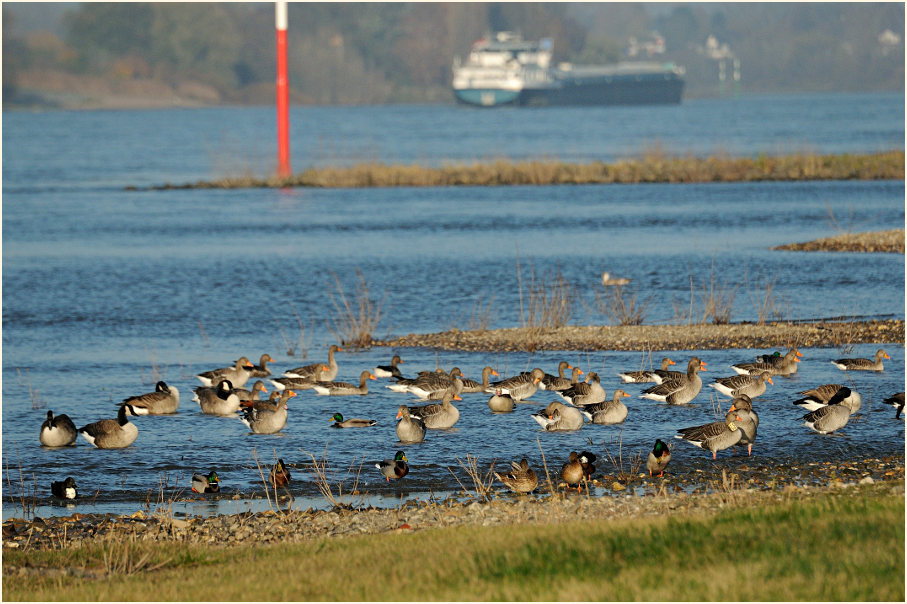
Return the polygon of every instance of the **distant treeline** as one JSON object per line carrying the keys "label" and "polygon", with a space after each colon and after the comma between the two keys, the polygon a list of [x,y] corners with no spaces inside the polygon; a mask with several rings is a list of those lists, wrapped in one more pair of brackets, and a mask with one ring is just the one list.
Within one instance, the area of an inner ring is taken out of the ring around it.
{"label": "distant treeline", "polygon": [[[657,8],[641,3],[289,3],[290,82],[295,103],[341,104],[452,101],[448,88],[453,56],[465,56],[472,42],[490,30],[516,30],[531,39],[552,37],[557,61],[597,63],[619,60],[631,37],[645,43],[656,31],[665,39],[666,52],[653,58],[675,62],[687,68],[687,96],[715,95],[719,91],[716,52],[739,57],[744,92],[904,90],[904,3],[746,3],[674,5]],[[201,85],[209,93],[205,100],[224,103],[271,103],[275,76],[273,3],[85,3],[77,3],[63,18],[62,33],[17,31],[13,8],[3,5],[3,101],[14,99],[24,74],[55,72],[100,77],[115,84],[145,79],[177,87],[181,84]],[[706,41],[712,35],[716,42],[710,59]],[[32,77],[30,87],[40,86],[42,77]]]}
{"label": "distant treeline", "polygon": [[297,187],[349,188],[414,186],[418,187],[589,184],[679,183],[814,180],[872,180],[905,178],[905,152],[896,150],[882,153],[868,154],[761,156],[754,158],[714,157],[672,157],[657,153],[613,163],[594,162],[581,164],[552,161],[514,161],[503,159],[434,168],[416,165],[390,165],[375,163],[333,168],[312,168],[286,178],[275,177],[257,178],[245,176],[178,185],[168,184],[151,188],[156,189]]}

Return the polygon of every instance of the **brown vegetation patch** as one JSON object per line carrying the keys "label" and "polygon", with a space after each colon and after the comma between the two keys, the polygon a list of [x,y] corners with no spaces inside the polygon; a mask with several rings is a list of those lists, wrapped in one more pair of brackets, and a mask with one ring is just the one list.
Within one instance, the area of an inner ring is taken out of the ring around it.
{"label": "brown vegetation patch", "polygon": [[771,248],[775,250],[796,251],[834,251],[857,252],[872,252],[905,253],[905,229],[893,229],[885,231],[857,233],[848,233],[807,242],[787,244]]}

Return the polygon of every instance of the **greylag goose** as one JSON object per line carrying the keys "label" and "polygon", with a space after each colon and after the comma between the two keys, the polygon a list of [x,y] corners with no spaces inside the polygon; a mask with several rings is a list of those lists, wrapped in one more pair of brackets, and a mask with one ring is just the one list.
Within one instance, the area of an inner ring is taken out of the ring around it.
{"label": "greylag goose", "polygon": [[552,401],[549,405],[538,413],[532,415],[533,419],[546,431],[570,431],[580,429],[583,425],[584,421],[584,417],[579,408],[567,406],[563,403],[556,401]]}
{"label": "greylag goose", "polygon": [[882,348],[876,352],[874,360],[863,358],[844,358],[832,361],[835,366],[844,371],[872,371],[881,372],[884,368],[882,361],[883,358],[890,359],[890,357]]}
{"label": "greylag goose", "polygon": [[652,371],[648,370],[630,371],[621,372],[617,374],[625,383],[645,383],[652,382],[661,383],[655,379],[661,375],[655,372],[667,373],[668,367],[676,363],[668,357],[662,358],[660,369]]}
{"label": "greylag goose", "polygon": [[885,399],[884,399],[883,403],[891,405],[896,410],[896,414],[895,419],[899,419],[904,408],[905,404],[905,392],[899,392]]}
{"label": "greylag goose", "polygon": [[356,418],[344,419],[341,413],[335,413],[331,418],[333,422],[332,427],[341,428],[369,427],[374,426],[378,423],[377,420]]}
{"label": "greylag goose", "polygon": [[256,380],[251,389],[239,388],[234,388],[234,391],[243,403],[249,401],[259,401],[262,393],[267,394],[268,392],[264,384],[261,380]]}
{"label": "greylag goose", "polygon": [[455,395],[461,394],[464,389],[464,382],[459,377],[455,377],[447,384],[439,382],[432,384],[426,383],[416,386],[411,386],[408,391],[423,400],[441,400],[447,390],[452,390]]}
{"label": "greylag goose", "polygon": [[47,413],[46,420],[42,423],[39,436],[40,441],[43,446],[50,447],[62,447],[74,444],[78,433],[74,424],[68,415],[63,414],[56,416],[50,409]]}
{"label": "greylag goose", "polygon": [[[462,377],[462,371],[457,367],[453,367],[448,374],[441,372],[429,372],[421,374],[412,382],[407,384],[405,391],[423,399],[440,400],[447,389],[453,387],[462,390],[463,386]],[[401,381],[397,383],[403,383],[403,379]]]}
{"label": "greylag goose", "polygon": [[171,414],[176,412],[179,406],[179,390],[174,386],[168,386],[164,381],[158,381],[154,392],[139,395],[123,399],[120,405],[130,405],[136,415],[154,415]]}
{"label": "greylag goose", "polygon": [[409,470],[408,461],[403,451],[397,451],[393,459],[387,459],[380,462],[375,465],[381,472],[388,482],[392,479],[396,480],[402,478],[408,474]]}
{"label": "greylag goose", "polygon": [[231,380],[222,380],[216,388],[202,387],[198,387],[194,389],[195,394],[194,401],[199,403],[201,409],[204,414],[223,416],[233,416],[240,407],[241,402],[239,398],[233,390],[233,386]]}
{"label": "greylag goose", "polygon": [[686,374],[680,379],[666,381],[646,389],[639,397],[675,405],[686,405],[695,398],[701,390],[702,382],[697,372],[706,370],[706,363],[698,358],[694,357],[689,360]]}
{"label": "greylag goose", "polygon": [[625,420],[628,414],[628,409],[620,399],[631,396],[620,388],[614,392],[613,399],[609,401],[587,405],[582,408],[582,413],[595,424],[600,424],[609,425],[621,423]]}
{"label": "greylag goose", "polygon": [[423,441],[426,433],[426,426],[420,417],[416,417],[411,415],[406,405],[400,405],[396,418],[398,420],[395,431],[398,438],[401,442],[408,443],[419,443]]}
{"label": "greylag goose", "polygon": [[463,376],[459,368],[454,367],[449,374],[442,369],[438,368],[437,370],[431,371],[426,370],[418,372],[417,377],[413,378],[395,377],[397,383],[386,385],[386,388],[396,392],[407,393],[411,386],[418,385],[423,383],[449,379],[451,375],[458,376]]}
{"label": "greylag goose", "polygon": [[488,405],[491,411],[495,413],[508,413],[512,412],[515,406],[515,400],[508,394],[503,394],[499,388],[492,397],[488,400]]}
{"label": "greylag goose", "polygon": [[675,437],[686,441],[698,447],[711,451],[713,455],[713,459],[717,459],[717,452],[734,446],[738,444],[743,434],[735,422],[743,421],[741,417],[733,412],[729,412],[723,422],[715,422],[703,425],[680,429]]}
{"label": "greylag goose", "polygon": [[138,433],[136,425],[128,421],[127,414],[129,404],[120,405],[116,419],[105,419],[87,425],[77,431],[88,441],[98,448],[107,449],[124,448],[129,446],[136,440]]}
{"label": "greylag goose", "polygon": [[63,481],[55,481],[51,483],[51,491],[52,495],[58,498],[66,500],[75,500],[78,496],[77,489],[77,485],[72,477],[68,477]]}
{"label": "greylag goose", "polygon": [[285,427],[288,417],[288,407],[287,402],[290,397],[296,395],[291,390],[284,390],[276,402],[260,402],[256,405],[242,408],[239,418],[254,434],[275,434]]}
{"label": "greylag goose", "polygon": [[399,355],[393,355],[390,365],[380,365],[375,367],[372,373],[378,378],[401,377],[402,379],[403,376],[398,367],[398,365],[403,363]]}
{"label": "greylag goose", "polygon": [[317,381],[304,378],[293,378],[281,377],[269,381],[276,390],[280,391],[289,388],[295,390],[306,390],[313,389],[316,382]]}
{"label": "greylag goose", "polygon": [[511,468],[509,472],[502,474],[495,472],[494,476],[512,491],[518,493],[529,493],[536,489],[538,485],[538,478],[534,470],[530,468],[528,461],[524,458],[519,463],[511,461]]}
{"label": "greylag goose", "polygon": [[766,390],[766,382],[773,385],[773,381],[769,372],[763,372],[757,375],[748,375],[738,374],[730,377],[716,378],[714,382],[708,385],[728,397],[735,398],[743,394],[753,398],[763,394]]}
{"label": "greylag goose", "polygon": [[270,370],[267,366],[267,363],[275,361],[269,354],[266,353],[261,355],[259,364],[252,367],[250,371],[250,378],[261,378],[268,377],[272,374]]}
{"label": "greylag goose", "polygon": [[284,372],[283,376],[290,378],[299,378],[314,381],[333,381],[337,375],[338,371],[338,365],[335,356],[336,352],[345,350],[341,347],[336,345],[330,345],[328,352],[328,364],[314,363]]}
{"label": "greylag goose", "polygon": [[530,372],[511,377],[501,381],[490,383],[489,387],[485,391],[488,393],[495,393],[500,389],[503,394],[508,394],[516,401],[521,401],[530,397],[537,392],[539,383],[544,376],[544,372],[539,368],[534,368]]}
{"label": "greylag goose", "polygon": [[252,363],[244,356],[238,359],[233,367],[221,368],[201,373],[196,376],[202,383],[205,386],[209,387],[216,386],[218,382],[225,380],[229,380],[234,388],[242,387],[251,376]]}
{"label": "greylag goose", "polygon": [[587,382],[579,382],[574,386],[565,390],[556,392],[562,399],[574,406],[581,407],[597,403],[604,402],[607,398],[606,392],[602,387],[600,383],[600,378],[596,372],[589,372],[586,378]]}
{"label": "greylag goose", "polygon": [[583,466],[578,454],[573,450],[569,455],[568,461],[562,466],[561,473],[561,477],[567,484],[569,489],[571,485],[576,485],[578,491],[582,489],[582,483],[585,478]]}
{"label": "greylag goose", "polygon": [[440,403],[434,403],[410,408],[410,414],[422,420],[427,429],[447,429],[453,426],[459,419],[460,414],[458,409],[452,404],[451,400],[463,400],[450,389],[446,390]]}
{"label": "greylag goose", "polygon": [[367,380],[376,380],[375,376],[370,371],[366,370],[360,374],[359,387],[347,382],[337,381],[320,381],[316,382],[313,388],[319,395],[329,395],[333,396],[344,395],[365,395],[368,393]]}
{"label": "greylag goose", "polygon": [[220,492],[220,481],[216,471],[212,470],[207,476],[201,473],[193,474],[191,491],[198,493],[203,493]]}
{"label": "greylag goose", "polygon": [[486,392],[490,385],[490,376],[499,376],[498,372],[488,365],[482,369],[482,379],[481,383],[470,379],[462,379],[463,386],[462,393],[477,393]]}
{"label": "greylag goose", "polygon": [[737,427],[743,432],[738,443],[741,446],[746,445],[748,449],[748,456],[751,455],[752,447],[756,437],[759,420],[758,416],[752,407],[752,401],[750,397],[744,394],[734,399],[728,413],[734,413],[742,418]]}
{"label": "greylag goose", "polygon": [[[572,381],[564,375],[565,370],[574,368],[566,361],[561,361],[558,365],[558,374],[556,375],[545,373],[539,383],[539,389],[544,390],[562,390],[571,387],[576,380]],[[578,376],[583,373],[580,369]]]}
{"label": "greylag goose", "polygon": [[659,477],[662,476],[665,469],[671,459],[671,453],[668,445],[659,439],[656,439],[655,445],[648,455],[646,463],[646,468],[653,477],[657,471]]}
{"label": "greylag goose", "polygon": [[768,362],[741,363],[730,366],[739,374],[746,375],[755,375],[767,372],[771,375],[789,376],[797,372],[799,362],[802,355],[797,348],[793,348],[780,359],[773,359]]}
{"label": "greylag goose", "polygon": [[861,406],[861,395],[857,392],[840,384],[824,384],[816,388],[799,392],[803,397],[794,401],[793,404],[802,408],[807,411],[814,411],[830,404],[842,404],[846,406],[851,410],[851,414],[857,413]]}
{"label": "greylag goose", "polygon": [[805,420],[803,425],[820,434],[830,434],[846,426],[850,417],[850,409],[841,403],[827,405],[805,415],[801,418]]}
{"label": "greylag goose", "polygon": [[296,396],[295,392],[289,389],[286,389],[282,391],[275,390],[271,392],[267,400],[245,400],[240,402],[240,408],[242,409],[246,408],[267,409],[273,409],[280,399],[286,395],[286,401],[291,397]]}

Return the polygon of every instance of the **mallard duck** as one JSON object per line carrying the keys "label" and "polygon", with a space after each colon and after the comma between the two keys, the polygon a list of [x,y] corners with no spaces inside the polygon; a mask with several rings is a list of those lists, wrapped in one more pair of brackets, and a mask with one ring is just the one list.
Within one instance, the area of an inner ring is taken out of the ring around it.
{"label": "mallard duck", "polygon": [[735,422],[743,421],[741,417],[732,412],[726,415],[725,422],[715,422],[703,425],[680,429],[675,437],[686,441],[698,447],[711,451],[713,455],[713,459],[717,459],[717,452],[734,446],[740,441],[743,434]]}
{"label": "mallard duck", "polygon": [[63,481],[56,481],[51,483],[51,491],[52,495],[58,498],[68,500],[75,500],[78,496],[77,489],[77,485],[72,477],[68,477]]}
{"label": "mallard duck", "polygon": [[562,399],[574,406],[581,407],[605,401],[607,397],[606,392],[600,383],[599,375],[595,372],[589,372],[586,378],[587,382],[579,382],[572,387],[557,393]]}
{"label": "mallard duck", "polygon": [[119,408],[117,419],[105,419],[87,425],[77,431],[89,442],[98,448],[106,449],[123,448],[130,446],[136,440],[138,433],[136,425],[128,421],[127,411],[134,415],[129,408],[130,404],[125,404]]}
{"label": "mallard duck", "polygon": [[194,390],[195,395],[193,400],[199,403],[201,409],[204,414],[223,416],[233,416],[240,407],[241,402],[239,398],[233,390],[233,383],[229,380],[223,380],[215,388],[207,387],[196,387]]}
{"label": "mallard duck", "polygon": [[780,362],[783,356],[780,351],[775,351],[770,354],[765,354],[757,356],[756,361],[758,362],[773,363]]}
{"label": "mallard duck", "polygon": [[485,392],[494,394],[498,389],[504,394],[509,394],[515,401],[519,401],[529,398],[537,392],[539,383],[545,374],[540,368],[534,368],[530,372],[511,377],[501,381],[495,382],[491,382]]}
{"label": "mallard duck", "polygon": [[218,382],[225,380],[229,380],[234,388],[242,387],[251,376],[251,369],[253,366],[247,357],[243,356],[236,360],[234,367],[221,368],[201,373],[196,376],[204,385],[209,387],[216,386]]}
{"label": "mallard duck", "polygon": [[452,403],[453,399],[458,401],[463,400],[454,393],[453,389],[448,389],[444,394],[441,403],[434,403],[410,408],[410,414],[421,419],[428,429],[447,429],[453,426],[459,419],[460,414],[458,409]]}
{"label": "mallard duck", "polygon": [[299,378],[314,381],[333,381],[338,373],[338,366],[334,353],[345,350],[337,345],[330,345],[328,352],[328,364],[314,363],[284,372],[283,376],[289,378]]}
{"label": "mallard duck", "polygon": [[367,380],[375,380],[376,378],[370,371],[366,370],[360,374],[359,387],[347,382],[337,381],[319,381],[314,384],[313,389],[320,395],[340,396],[351,395],[365,395],[368,393]]}
{"label": "mallard duck", "polygon": [[212,470],[207,476],[201,473],[193,474],[192,479],[192,484],[191,491],[198,493],[214,493],[220,491],[219,478],[216,471]]}
{"label": "mallard duck", "polygon": [[549,405],[538,413],[532,415],[533,419],[546,431],[570,431],[582,428],[584,421],[584,417],[579,408],[569,406],[557,401],[552,401]]}
{"label": "mallard duck", "polygon": [[492,397],[488,400],[488,405],[491,411],[497,413],[509,413],[513,411],[515,406],[515,400],[508,394],[503,394],[499,388]]}
{"label": "mallard duck", "polygon": [[271,401],[265,402],[260,400],[251,407],[242,407],[239,419],[244,424],[255,434],[272,434],[280,431],[285,427],[288,417],[288,407],[287,402],[291,396],[295,396],[295,392],[288,390],[284,390],[276,402]]}
{"label": "mallard duck", "polygon": [[251,366],[250,374],[250,378],[263,378],[271,376],[271,370],[267,367],[267,363],[275,361],[269,354],[266,353],[261,355],[258,365]]}
{"label": "mallard duck", "polygon": [[380,365],[375,367],[372,373],[378,378],[403,377],[397,365],[403,363],[399,355],[394,355],[390,365]]}
{"label": "mallard duck", "polygon": [[396,416],[397,422],[395,430],[398,438],[401,442],[408,443],[419,443],[423,441],[426,433],[426,428],[425,424],[420,417],[413,416],[406,405],[400,405]]}
{"label": "mallard duck", "polygon": [[129,404],[136,415],[154,415],[171,414],[176,412],[180,402],[178,389],[174,386],[169,386],[163,381],[158,381],[154,392],[138,395],[124,399],[120,405]]}
{"label": "mallard duck", "polygon": [[661,383],[656,380],[656,375],[655,371],[667,372],[669,366],[673,365],[676,363],[668,357],[662,358],[660,369],[652,371],[650,370],[627,371],[616,374],[626,383],[645,383],[652,382]]}
{"label": "mallard duck", "polygon": [[849,408],[840,403],[826,405],[803,416],[804,421],[803,425],[820,434],[830,434],[846,426],[849,420],[851,414]]}
{"label": "mallard duck", "polygon": [[377,424],[377,420],[356,418],[352,418],[344,420],[342,414],[338,412],[333,414],[332,419],[333,423],[332,426],[338,428],[345,428],[368,427],[373,426]]}
{"label": "mallard duck", "polygon": [[409,467],[407,463],[407,459],[403,451],[397,451],[393,459],[386,459],[374,465],[382,472],[388,483],[391,479],[400,479],[407,475],[409,471]]}
{"label": "mallard duck", "polygon": [[701,391],[702,382],[698,372],[706,370],[706,363],[698,358],[693,356],[688,363],[687,372],[682,379],[665,381],[644,390],[639,397],[675,405],[685,405],[692,401]]}
{"label": "mallard duck", "polygon": [[647,459],[646,468],[653,477],[657,471],[659,477],[663,476],[664,471],[671,459],[671,453],[668,445],[657,438],[655,444]]}
{"label": "mallard duck", "polygon": [[612,400],[585,406],[582,408],[582,412],[592,423],[599,424],[609,425],[621,423],[625,420],[628,414],[628,409],[620,399],[631,396],[621,389],[615,391]]}
{"label": "mallard duck", "polygon": [[585,477],[583,466],[578,454],[573,450],[569,455],[568,461],[562,466],[561,473],[561,477],[567,484],[569,489],[571,485],[576,485],[578,491],[582,489],[582,482]]}
{"label": "mallard duck", "polygon": [[738,374],[747,375],[755,375],[767,372],[771,375],[789,376],[797,372],[798,368],[798,364],[802,355],[797,348],[792,348],[784,356],[779,359],[772,357],[770,361],[765,362],[745,363],[736,364],[731,366]]}
{"label": "mallard duck", "polygon": [[284,464],[283,459],[278,459],[277,463],[272,467],[269,473],[269,484],[273,487],[282,486],[288,484],[291,478],[291,474]]}
{"label": "mallard duck", "polygon": [[716,378],[714,382],[708,385],[721,393],[732,398],[745,394],[751,398],[757,397],[766,391],[766,382],[773,385],[773,381],[769,372],[763,372],[757,375],[751,374],[746,375],[738,374],[733,376],[721,378]]}
{"label": "mallard duck", "polygon": [[890,357],[882,348],[876,352],[874,360],[863,358],[846,358],[838,359],[831,362],[837,367],[842,370],[849,371],[873,371],[880,372],[884,370],[882,359],[890,359]]}
{"label": "mallard duck", "polygon": [[530,468],[528,461],[524,458],[519,463],[511,461],[511,469],[509,472],[502,474],[495,472],[494,476],[501,482],[511,490],[517,493],[529,493],[536,489],[538,485],[538,478],[534,470]]}
{"label": "mallard duck", "polygon": [[905,392],[899,392],[883,400],[884,404],[889,404],[893,406],[896,411],[895,419],[899,419],[904,408],[905,404]]}
{"label": "mallard duck", "polygon": [[73,445],[77,437],[78,433],[74,424],[68,415],[62,414],[57,416],[50,410],[48,410],[46,420],[42,423],[39,436],[41,444],[47,447],[60,447]]}
{"label": "mallard duck", "polygon": [[[803,397],[794,401],[793,404],[802,408],[808,411],[814,411],[829,404],[843,404],[849,408],[852,414],[856,413],[861,407],[861,395],[857,392],[840,384],[824,384],[815,388],[799,392]],[[834,403],[830,402],[834,399]]]}
{"label": "mallard duck", "polygon": [[489,366],[485,366],[482,371],[482,379],[481,383],[470,379],[462,379],[462,393],[479,393],[486,392],[486,390],[490,385],[490,377],[499,375],[497,371]]}

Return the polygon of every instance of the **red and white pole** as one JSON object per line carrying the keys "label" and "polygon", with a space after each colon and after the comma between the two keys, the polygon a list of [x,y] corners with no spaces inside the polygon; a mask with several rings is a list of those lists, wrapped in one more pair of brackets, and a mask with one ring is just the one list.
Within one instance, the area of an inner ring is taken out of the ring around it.
{"label": "red and white pole", "polygon": [[278,160],[278,176],[286,178],[291,175],[289,148],[289,95],[287,71],[287,26],[288,22],[286,1],[277,1],[275,9],[277,66],[276,93],[277,118]]}

